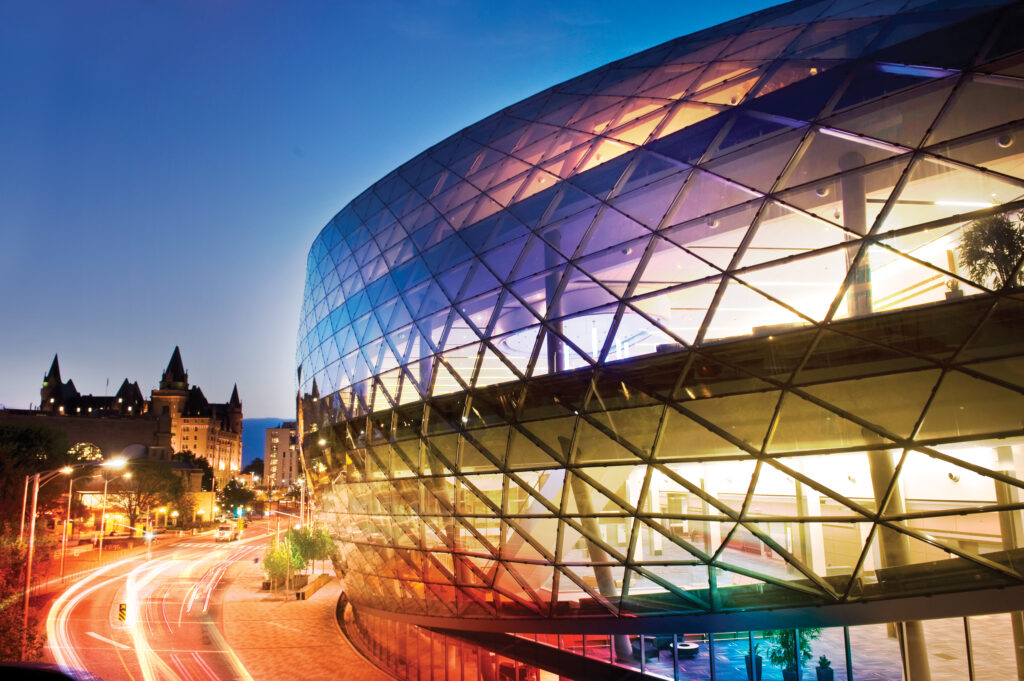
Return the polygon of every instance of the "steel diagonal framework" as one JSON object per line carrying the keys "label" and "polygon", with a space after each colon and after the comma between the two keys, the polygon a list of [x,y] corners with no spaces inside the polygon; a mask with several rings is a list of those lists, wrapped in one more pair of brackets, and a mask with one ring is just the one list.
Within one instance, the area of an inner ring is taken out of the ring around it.
{"label": "steel diagonal framework", "polygon": [[794,2],[663,44],[544,91],[465,129],[406,163],[353,200],[321,231],[310,251],[298,346],[307,474],[322,499],[323,519],[336,530],[352,603],[403,615],[499,621],[524,631],[540,620],[681,616],[850,603],[1019,585],[1023,574],[1024,358],[1021,252],[989,238],[989,253],[1013,261],[1010,272],[968,259],[966,245],[1002,215],[1024,233],[1018,213],[1024,208],[1024,46],[1015,33],[1021,7],[1004,3],[947,9],[943,4]]}

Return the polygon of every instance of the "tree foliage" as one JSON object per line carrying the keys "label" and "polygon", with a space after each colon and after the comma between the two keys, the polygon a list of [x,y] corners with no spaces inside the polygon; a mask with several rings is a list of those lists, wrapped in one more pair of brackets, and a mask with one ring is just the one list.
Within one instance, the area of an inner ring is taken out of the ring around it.
{"label": "tree foliage", "polygon": [[245,507],[249,505],[255,497],[255,493],[241,484],[237,480],[232,479],[221,488],[218,494],[218,498],[221,508],[231,511],[237,507]]}
{"label": "tree foliage", "polygon": [[[41,426],[14,426],[0,425],[0,526],[6,526],[7,531],[20,525],[21,509],[25,487],[25,477],[35,473],[59,468],[70,463],[66,438],[61,431]],[[43,511],[58,505],[58,500],[63,492],[60,485],[54,483],[41,488],[38,503],[39,510]]]}
{"label": "tree foliage", "polygon": [[996,287],[1006,284],[1017,285],[1023,280],[1020,273],[1014,274],[1014,270],[1024,251],[1024,212],[1014,216],[1007,214],[987,216],[973,222],[962,232],[957,252],[960,262],[973,280],[983,284],[994,280]]}
{"label": "tree foliage", "polygon": [[111,481],[109,488],[109,499],[111,504],[123,511],[127,515],[133,536],[140,517],[145,513],[180,497],[182,493],[182,482],[168,462],[150,459],[137,459],[130,462],[129,469],[131,478],[123,476]]}
{"label": "tree foliage", "polygon": [[264,475],[264,461],[260,458],[256,458],[241,470],[243,474],[254,474],[262,478]]}
{"label": "tree foliage", "polygon": [[[23,628],[23,603],[22,599],[25,562],[25,547],[7,539],[0,537],[0,662],[18,661],[20,657]],[[45,638],[39,625],[39,612],[33,608],[30,613],[26,638],[26,658],[31,661],[40,659]]]}
{"label": "tree foliage", "polygon": [[201,491],[212,491],[213,487],[214,475],[212,467],[208,460],[204,457],[198,456],[188,450],[176,453],[172,456],[172,460],[188,464],[193,468],[203,470],[201,486]]}
{"label": "tree foliage", "polygon": [[285,536],[286,540],[298,550],[304,564],[330,560],[336,551],[336,545],[325,528],[317,528],[304,527],[290,529]]}
{"label": "tree foliage", "polygon": [[286,538],[285,540],[268,546],[263,562],[263,569],[268,579],[274,581],[285,579],[289,572],[294,575],[306,567],[306,563],[297,544],[290,541]]}

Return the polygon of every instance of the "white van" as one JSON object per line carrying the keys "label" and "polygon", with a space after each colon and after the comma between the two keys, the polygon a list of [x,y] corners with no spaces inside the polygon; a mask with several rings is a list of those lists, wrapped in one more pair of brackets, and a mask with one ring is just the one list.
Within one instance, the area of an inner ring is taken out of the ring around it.
{"label": "white van", "polygon": [[215,533],[215,541],[233,541],[239,539],[239,531],[235,525],[221,524],[217,529]]}

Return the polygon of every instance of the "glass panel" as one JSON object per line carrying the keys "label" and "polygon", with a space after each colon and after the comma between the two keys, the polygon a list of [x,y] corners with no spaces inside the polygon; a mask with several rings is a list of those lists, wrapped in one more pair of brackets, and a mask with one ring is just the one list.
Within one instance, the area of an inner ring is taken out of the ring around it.
{"label": "glass panel", "polygon": [[1018,79],[976,74],[970,77],[954,95],[953,101],[936,125],[935,129],[929,137],[929,143],[943,141],[992,127],[1019,118],[1018,113],[1024,105],[1024,89]]}

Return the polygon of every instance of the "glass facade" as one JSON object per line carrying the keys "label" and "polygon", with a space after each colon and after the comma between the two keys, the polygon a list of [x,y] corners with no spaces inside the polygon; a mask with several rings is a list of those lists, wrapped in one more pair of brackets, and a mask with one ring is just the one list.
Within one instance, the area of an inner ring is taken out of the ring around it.
{"label": "glass facade", "polygon": [[[578,638],[566,651],[647,665],[647,636],[700,634],[723,641],[772,640],[773,616],[818,634],[808,650],[827,645],[838,672],[865,627],[882,627],[895,653],[897,673],[924,680],[936,647],[929,618],[983,616],[1024,606],[1024,275],[1024,137],[1024,9],[1005,2],[825,0],[789,3],[652,48],[544,91],[461,131],[403,165],[353,200],[320,233],[310,249],[298,344],[303,461],[322,519],[335,531],[349,599],[365,623],[400,616],[406,624]],[[1024,622],[1013,612],[1002,630],[1008,649],[1024,647]],[[705,657],[706,678],[729,677]],[[746,663],[739,643],[728,674]]]}

